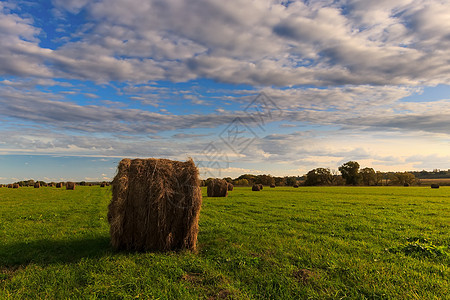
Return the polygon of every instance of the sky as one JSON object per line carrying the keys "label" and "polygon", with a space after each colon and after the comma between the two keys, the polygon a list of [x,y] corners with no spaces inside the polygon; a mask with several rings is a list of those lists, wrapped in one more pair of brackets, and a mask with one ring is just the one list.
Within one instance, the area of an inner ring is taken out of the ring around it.
{"label": "sky", "polygon": [[303,175],[313,168],[322,167],[334,170],[347,161],[358,161],[361,166],[383,171],[450,169],[450,2],[433,0],[325,0],[297,1],[237,0],[218,1],[194,0],[54,0],[26,1],[0,1],[0,183],[31,179],[49,181],[88,181],[111,180],[116,173],[117,163],[123,158],[164,158],[176,160],[194,159],[200,170],[201,177],[236,177],[242,174]]}

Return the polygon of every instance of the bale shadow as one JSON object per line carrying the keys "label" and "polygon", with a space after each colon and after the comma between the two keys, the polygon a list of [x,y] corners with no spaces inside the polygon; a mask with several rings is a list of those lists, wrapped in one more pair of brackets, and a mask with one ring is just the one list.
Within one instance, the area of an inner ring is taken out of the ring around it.
{"label": "bale shadow", "polygon": [[114,253],[114,251],[110,244],[110,240],[109,236],[100,236],[98,237],[92,237],[73,239],[58,240],[46,239],[39,240],[18,242],[9,244],[0,244],[0,267],[7,268],[27,265],[32,263],[43,266],[52,264],[77,262],[84,258],[99,258]]}

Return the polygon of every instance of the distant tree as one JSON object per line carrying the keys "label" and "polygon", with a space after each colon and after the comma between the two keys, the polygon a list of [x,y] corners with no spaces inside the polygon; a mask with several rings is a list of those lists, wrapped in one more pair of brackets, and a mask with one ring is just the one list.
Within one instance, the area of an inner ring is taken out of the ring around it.
{"label": "distant tree", "polygon": [[361,178],[363,184],[368,186],[373,185],[375,185],[376,181],[376,173],[373,168],[369,168],[368,167],[361,169],[360,172],[359,171]]}
{"label": "distant tree", "polygon": [[410,185],[415,183],[415,178],[414,174],[406,172],[398,172],[394,173],[391,173],[390,176],[390,182],[395,185],[404,185],[406,184]]}
{"label": "distant tree", "polygon": [[255,182],[257,178],[257,176],[250,174],[245,174],[240,176],[236,179],[246,179],[249,183],[250,184],[256,183]]}
{"label": "distant tree", "polygon": [[384,184],[382,182],[382,181],[385,176],[386,175],[382,172],[378,171],[376,171],[375,178],[375,184],[376,186]]}
{"label": "distant tree", "polygon": [[229,183],[232,183],[233,181],[231,177],[225,177],[227,178],[222,178]]}
{"label": "distant tree", "polygon": [[238,186],[248,186],[250,185],[248,180],[246,179],[237,179],[233,181],[233,185]]}
{"label": "distant tree", "polygon": [[359,167],[360,167],[359,163],[355,161],[350,161],[346,163],[339,167],[339,171],[341,172],[342,176],[345,180],[347,185],[358,185],[360,181]]}
{"label": "distant tree", "polygon": [[298,181],[297,177],[293,176],[286,176],[285,178],[286,186],[293,186],[298,183]]}
{"label": "distant tree", "polygon": [[309,186],[324,185],[330,185],[333,181],[333,176],[330,171],[329,169],[323,168],[317,168],[312,170],[311,170],[307,173],[306,178],[305,185]]}
{"label": "distant tree", "polygon": [[266,174],[262,175],[258,175],[255,181],[255,183],[260,184],[266,185],[267,186],[271,186],[269,185],[275,184],[275,182],[274,178],[270,175],[265,175]]}
{"label": "distant tree", "polygon": [[274,177],[275,185],[278,186],[284,186],[286,185],[286,181],[285,178],[281,177]]}

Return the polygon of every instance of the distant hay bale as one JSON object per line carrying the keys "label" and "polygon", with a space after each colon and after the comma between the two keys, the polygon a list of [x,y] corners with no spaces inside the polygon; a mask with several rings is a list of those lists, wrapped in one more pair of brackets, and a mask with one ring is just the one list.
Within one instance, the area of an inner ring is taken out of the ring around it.
{"label": "distant hay bale", "polygon": [[19,188],[19,184],[14,184],[13,183],[12,188]]}
{"label": "distant hay bale", "polygon": [[55,187],[55,184],[54,183],[50,183],[46,186],[51,187]]}
{"label": "distant hay bale", "polygon": [[228,183],[228,191],[233,191],[234,187],[234,186],[232,183]]}
{"label": "distant hay bale", "polygon": [[260,191],[261,189],[260,185],[258,184],[253,184],[252,187],[252,191]]}
{"label": "distant hay bale", "polygon": [[438,187],[439,189],[439,184],[431,184],[431,188],[437,189]]}
{"label": "distant hay bale", "polygon": [[137,251],[166,251],[183,249],[196,250],[198,230],[198,222],[202,201],[202,194],[199,185],[199,172],[192,159],[185,162],[174,161],[166,159],[124,159],[119,163],[117,174],[112,183],[112,199],[108,207],[108,221],[110,225],[111,244],[117,249]]}
{"label": "distant hay bale", "polygon": [[404,186],[405,187],[409,187],[411,185],[408,183],[404,183],[403,187]]}
{"label": "distant hay bale", "polygon": [[41,183],[37,182],[34,184],[34,188],[40,188],[40,184]]}
{"label": "distant hay bale", "polygon": [[105,181],[104,183],[103,181],[100,185],[100,187],[105,187],[106,185]]}
{"label": "distant hay bale", "polygon": [[56,183],[56,188],[62,188],[63,184],[60,182],[58,183]]}
{"label": "distant hay bale", "polygon": [[295,188],[298,188],[300,186],[296,184],[292,186]]}
{"label": "distant hay bale", "polygon": [[261,184],[259,184],[260,190],[264,189],[263,188],[263,185]]}
{"label": "distant hay bale", "polygon": [[13,188],[13,184],[8,184],[7,187],[9,188]]}
{"label": "distant hay bale", "polygon": [[66,190],[74,190],[76,185],[75,182],[67,182],[66,185]]}
{"label": "distant hay bale", "polygon": [[276,187],[275,184],[271,184],[270,187],[271,188],[275,188]]}
{"label": "distant hay bale", "polygon": [[216,178],[208,181],[207,186],[207,196],[210,197],[227,197],[228,195],[228,182],[225,180]]}

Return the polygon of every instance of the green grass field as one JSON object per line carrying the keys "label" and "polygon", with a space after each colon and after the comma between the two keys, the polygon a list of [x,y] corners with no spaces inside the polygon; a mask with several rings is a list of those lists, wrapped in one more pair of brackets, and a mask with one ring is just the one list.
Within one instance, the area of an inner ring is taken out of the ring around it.
{"label": "green grass field", "polygon": [[235,188],[227,198],[207,198],[205,189],[200,220],[199,250],[196,254],[187,252],[155,253],[127,253],[114,251],[109,244],[109,226],[106,220],[107,206],[112,195],[109,188],[79,186],[74,191],[52,188],[24,188],[14,189],[0,188],[0,299],[80,299],[291,299],[449,299],[450,255],[450,187],[435,189],[420,187],[336,187],[266,188],[259,192],[252,192],[250,188]]}

